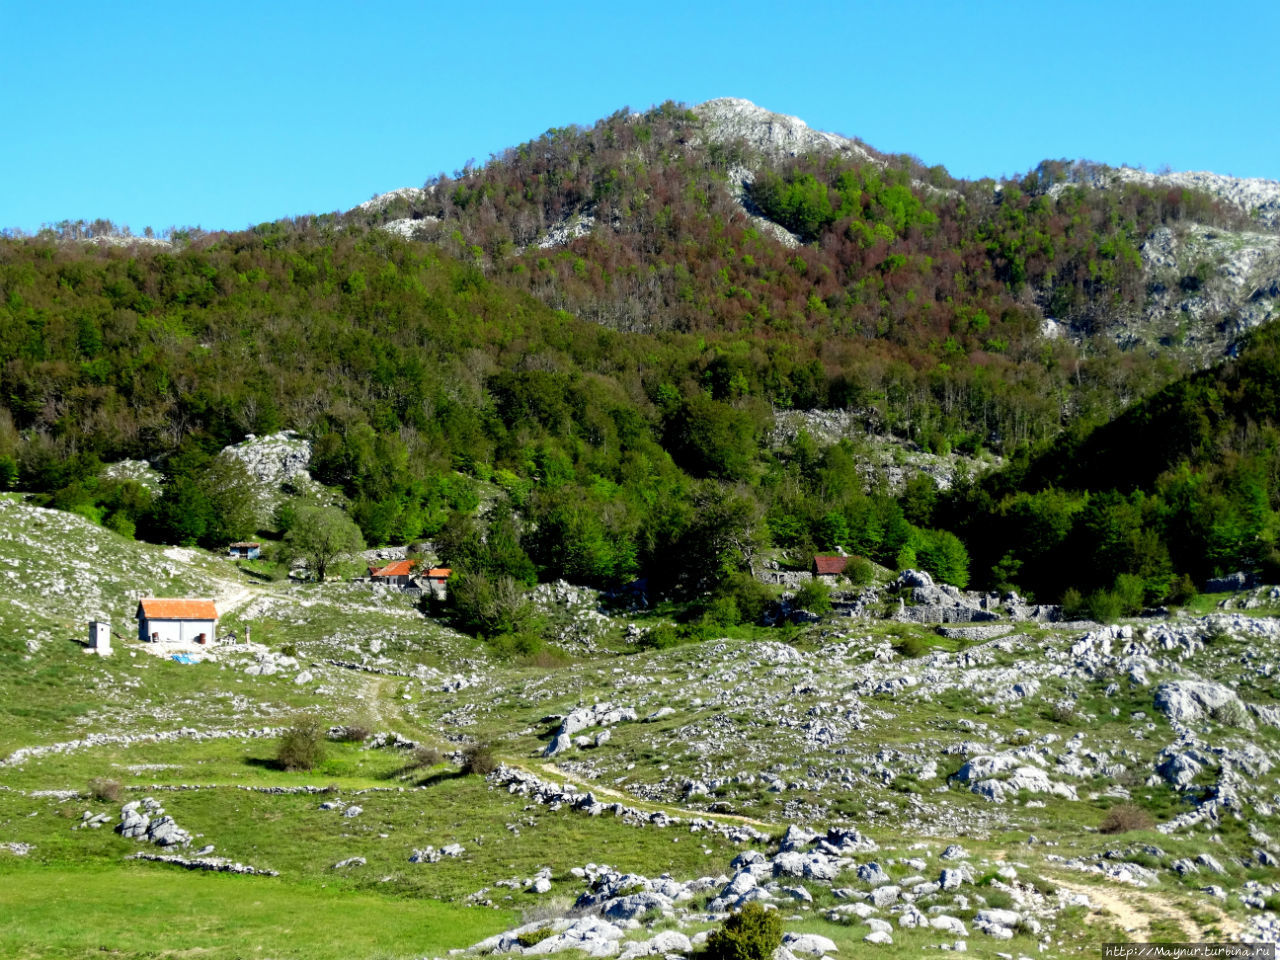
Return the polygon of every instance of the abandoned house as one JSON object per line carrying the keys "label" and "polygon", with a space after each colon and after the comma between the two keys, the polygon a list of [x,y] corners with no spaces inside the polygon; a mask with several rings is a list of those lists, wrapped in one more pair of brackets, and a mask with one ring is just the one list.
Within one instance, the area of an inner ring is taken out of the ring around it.
{"label": "abandoned house", "polygon": [[237,559],[259,559],[261,548],[261,544],[257,542],[238,542],[230,544],[228,551],[228,556]]}
{"label": "abandoned house", "polygon": [[218,616],[213,600],[204,599],[167,598],[141,598],[136,615],[139,622],[139,640],[146,642],[209,643],[215,639]]}

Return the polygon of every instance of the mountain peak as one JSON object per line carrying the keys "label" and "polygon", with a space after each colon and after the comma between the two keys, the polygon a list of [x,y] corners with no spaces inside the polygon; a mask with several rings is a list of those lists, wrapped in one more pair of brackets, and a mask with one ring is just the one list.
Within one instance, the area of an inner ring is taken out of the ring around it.
{"label": "mountain peak", "polygon": [[709,100],[692,108],[694,113],[704,121],[706,133],[711,142],[726,143],[742,140],[755,149],[772,156],[794,156],[813,151],[834,151],[871,159],[870,154],[855,141],[845,137],[812,129],[805,121],[797,117],[770,111],[746,99],[727,97]]}

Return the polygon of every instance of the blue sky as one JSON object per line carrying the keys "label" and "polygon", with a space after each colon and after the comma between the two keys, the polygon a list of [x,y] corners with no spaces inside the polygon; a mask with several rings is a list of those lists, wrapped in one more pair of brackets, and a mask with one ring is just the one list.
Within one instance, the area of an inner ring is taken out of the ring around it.
{"label": "blue sky", "polygon": [[276,217],[349,208],[369,196],[464,166],[562,124],[592,122],[626,105],[639,110],[670,98],[691,104],[717,96],[739,96],[891,152],[910,152],[968,178],[1018,173],[1049,156],[1280,179],[1280,71],[1265,46],[1280,26],[1280,5],[1269,3],[807,3],[474,3],[157,3],[0,0],[0,226],[36,230],[42,222],[102,216],[130,226],[236,228]]}

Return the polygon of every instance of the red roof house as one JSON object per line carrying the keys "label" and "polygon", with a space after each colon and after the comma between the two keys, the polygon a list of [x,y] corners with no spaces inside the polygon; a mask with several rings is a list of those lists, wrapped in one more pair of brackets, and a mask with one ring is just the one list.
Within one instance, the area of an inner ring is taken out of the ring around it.
{"label": "red roof house", "polygon": [[837,576],[843,574],[848,561],[848,557],[837,555],[815,555],[813,563],[813,575],[818,576]]}
{"label": "red roof house", "polygon": [[144,642],[157,642],[162,641],[184,643],[188,642],[207,643],[215,639],[218,616],[214,602],[206,599],[168,598],[141,598],[136,615],[139,622],[139,639]]}
{"label": "red roof house", "polygon": [[403,586],[407,584],[417,565],[417,561],[407,559],[390,563],[378,569],[369,568],[369,575],[371,580],[376,583],[389,584]]}

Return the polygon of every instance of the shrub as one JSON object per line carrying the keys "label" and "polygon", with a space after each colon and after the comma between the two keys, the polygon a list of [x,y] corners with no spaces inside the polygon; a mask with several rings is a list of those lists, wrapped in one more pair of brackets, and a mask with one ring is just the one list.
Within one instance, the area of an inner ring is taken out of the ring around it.
{"label": "shrub", "polygon": [[1207,646],[1212,646],[1224,644],[1234,639],[1230,631],[1223,627],[1221,623],[1216,622],[1212,622],[1207,628],[1202,636],[1203,643]]}
{"label": "shrub", "polygon": [[1059,703],[1051,707],[1048,712],[1048,718],[1053,722],[1066,725],[1072,725],[1079,718],[1073,705],[1064,703]]}
{"label": "shrub", "polygon": [[721,929],[712,932],[707,940],[706,957],[710,960],[770,960],[782,941],[783,924],[780,915],[775,911],[768,911],[758,902],[750,902],[740,911],[727,918]]}
{"label": "shrub", "polygon": [[875,565],[866,557],[855,555],[848,559],[843,575],[855,586],[862,586],[872,583],[875,578]]}
{"label": "shrub", "polygon": [[479,743],[468,746],[464,752],[462,770],[464,774],[476,774],[484,776],[497,769],[498,761],[494,755],[491,746],[485,743]]}
{"label": "shrub", "polygon": [[893,647],[901,656],[911,659],[919,658],[931,652],[932,648],[921,638],[915,635],[909,635],[893,640]]}
{"label": "shrub", "polygon": [[1184,573],[1173,580],[1166,596],[1167,602],[1176,606],[1184,606],[1191,603],[1197,596],[1196,584],[1189,575]]}
{"label": "shrub", "polygon": [[1084,603],[1085,610],[1089,618],[1100,623],[1110,623],[1118,620],[1121,614],[1121,598],[1111,591],[1099,589],[1088,596]]}
{"label": "shrub", "polygon": [[362,742],[370,737],[372,730],[361,724],[349,724],[338,727],[332,735],[333,739],[339,742],[347,742],[351,743]]}
{"label": "shrub", "polygon": [[123,798],[123,785],[117,780],[99,777],[89,780],[89,792],[92,798],[99,801],[118,802]]}
{"label": "shrub", "polygon": [[1121,804],[1109,809],[1099,825],[1099,832],[1105,834],[1116,834],[1130,831],[1151,829],[1155,824],[1154,818],[1145,810],[1133,804]]}
{"label": "shrub", "polygon": [[490,636],[486,641],[491,652],[499,659],[508,660],[535,657],[543,650],[543,637],[538,633],[530,629]]}
{"label": "shrub", "polygon": [[297,654],[297,649],[295,644],[291,643],[286,643],[281,646],[280,651],[283,656],[296,658]]}
{"label": "shrub", "polygon": [[1249,722],[1248,711],[1240,700],[1230,700],[1210,710],[1210,718],[1223,726],[1236,727],[1246,727]]}
{"label": "shrub", "polygon": [[296,721],[281,737],[277,752],[277,762],[285,771],[310,771],[323,762],[325,754],[325,729],[317,718],[305,717]]}
{"label": "shrub", "polygon": [[545,940],[554,935],[553,929],[549,927],[541,927],[541,928],[518,935],[516,939],[520,946],[527,949]]}
{"label": "shrub", "polygon": [[1145,596],[1145,588],[1141,578],[1132,574],[1121,573],[1116,578],[1113,591],[1117,601],[1122,615],[1131,616],[1139,614],[1143,607]]}
{"label": "shrub", "polygon": [[414,749],[409,765],[415,769],[430,768],[443,762],[444,756],[438,748],[419,745]]}
{"label": "shrub", "polygon": [[830,590],[827,584],[815,578],[804,583],[795,594],[794,605],[798,608],[820,615],[828,613],[831,609]]}

